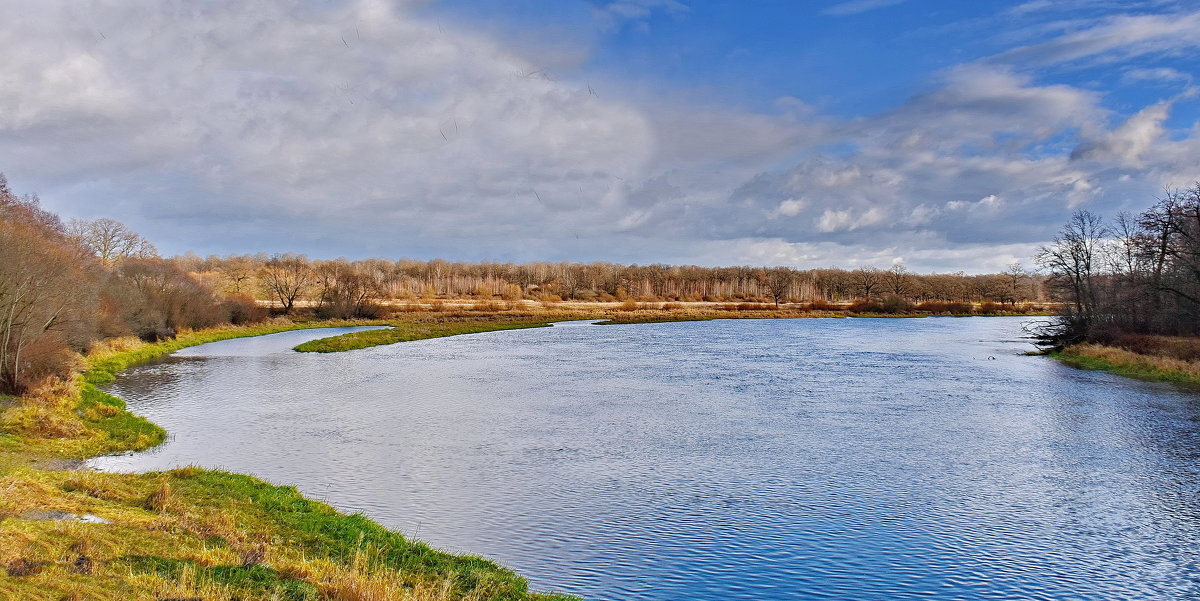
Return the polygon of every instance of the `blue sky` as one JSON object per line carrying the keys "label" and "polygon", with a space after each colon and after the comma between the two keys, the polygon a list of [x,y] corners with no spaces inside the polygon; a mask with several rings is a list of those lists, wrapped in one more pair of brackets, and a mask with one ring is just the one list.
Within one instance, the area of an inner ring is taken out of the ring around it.
{"label": "blue sky", "polygon": [[813,2],[648,0],[317,0],[97,2],[0,0],[8,18],[0,34],[0,167],[17,189],[39,192],[47,206],[69,217],[112,217],[133,225],[168,253],[304,252],[317,256],[784,265],[802,267],[904,264],[917,271],[992,271],[1029,258],[1076,209],[1139,212],[1166,186],[1186,186],[1200,178],[1200,39],[1200,2],[854,0]]}
{"label": "blue sky", "polygon": [[[647,15],[596,29],[594,10],[603,4],[519,0],[515,2],[461,0],[434,4],[430,11],[497,35],[530,38],[547,37],[546,46],[570,46],[586,41],[594,46],[580,63],[562,71],[573,75],[639,83],[644,86],[686,90],[770,112],[777,97],[796,97],[847,117],[898,105],[929,73],[988,51],[965,23],[995,12],[984,2],[924,2],[915,10],[897,4],[846,16],[825,14],[831,3],[804,3],[779,0],[694,2],[690,4],[647,5]],[[566,39],[553,35],[555,31],[575,34]],[[932,46],[946,51],[930,52]]]}
{"label": "blue sky", "polygon": [[[1187,9],[1188,2],[1029,2],[918,0],[815,2],[772,0],[681,2],[625,2],[630,13],[641,14],[611,25],[597,24],[596,11],[614,2],[572,2],[537,0],[452,0],[428,5],[429,14],[490,34],[521,39],[535,49],[528,57],[536,63],[539,50],[578,55],[582,60],[547,67],[563,76],[617,80],[654,88],[683,90],[770,112],[777,98],[794,97],[821,108],[825,113],[850,118],[894,108],[932,84],[939,72],[959,64],[990,58],[1019,46],[1029,47],[1116,17],[1161,15]],[[1162,52],[1120,65],[1110,57],[1039,65],[1037,61],[1011,61],[1016,68],[1036,73],[1041,80],[1106,91],[1106,105],[1117,111],[1135,110],[1180,90],[1166,82],[1127,81],[1126,72],[1147,65],[1195,74],[1200,58],[1197,52]],[[1175,124],[1190,125],[1182,115]]]}

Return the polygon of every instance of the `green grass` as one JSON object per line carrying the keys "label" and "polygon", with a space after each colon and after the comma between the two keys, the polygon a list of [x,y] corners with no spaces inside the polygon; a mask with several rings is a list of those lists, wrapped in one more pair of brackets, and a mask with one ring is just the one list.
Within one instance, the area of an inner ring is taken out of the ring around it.
{"label": "green grass", "polygon": [[[45,566],[45,573],[35,577],[13,577],[0,570],[0,598],[58,601],[75,591],[79,598],[100,601],[181,598],[312,601],[339,598],[420,601],[468,598],[480,601],[569,601],[574,597],[530,592],[526,581],[512,571],[482,558],[443,552],[389,530],[359,514],[342,514],[328,505],[304,497],[294,487],[273,485],[246,475],[188,467],[159,473],[119,474],[21,469],[0,477],[0,491],[22,491],[21,496],[0,497],[0,563],[6,565],[18,558]],[[23,517],[31,509],[96,514],[110,523],[84,524]],[[339,595],[338,590],[390,587],[390,594],[358,597]],[[72,569],[86,555],[95,570],[83,575]]]}
{"label": "green grass", "polygon": [[543,320],[516,319],[518,320],[485,321],[405,322],[401,321],[393,322],[391,328],[356,332],[306,342],[295,347],[295,351],[325,353],[340,352],[409,341],[476,333],[542,327],[547,327],[549,323]]}
{"label": "green grass", "polygon": [[91,384],[84,383],[81,390],[81,399],[77,410],[83,418],[84,423],[106,434],[100,447],[88,449],[86,453],[90,456],[128,451],[142,451],[161,444],[166,438],[167,431],[144,418],[126,410],[126,405],[123,400],[100,390]]}
{"label": "green grass", "polygon": [[271,568],[261,565],[231,565],[205,566],[192,561],[155,556],[135,555],[123,558],[120,562],[128,567],[132,573],[139,574],[151,573],[163,578],[179,580],[190,570],[195,580],[202,583],[214,583],[249,596],[274,598],[280,601],[321,601],[321,596],[317,588],[308,582],[288,577]]}
{"label": "green grass", "polygon": [[345,515],[327,505],[304,497],[293,487],[271,485],[250,476],[211,470],[197,470],[192,476],[172,481],[174,494],[191,507],[222,508],[235,499],[241,510],[239,522],[254,528],[267,528],[273,535],[290,541],[294,550],[300,550],[308,557],[321,557],[343,562],[351,562],[363,548],[376,549],[373,560],[386,567],[426,579],[451,579],[458,594],[484,589],[493,591],[492,599],[522,599],[528,592],[526,582],[516,574],[480,557],[455,555],[435,550],[423,543],[410,540],[396,532],[390,531],[360,514]]}

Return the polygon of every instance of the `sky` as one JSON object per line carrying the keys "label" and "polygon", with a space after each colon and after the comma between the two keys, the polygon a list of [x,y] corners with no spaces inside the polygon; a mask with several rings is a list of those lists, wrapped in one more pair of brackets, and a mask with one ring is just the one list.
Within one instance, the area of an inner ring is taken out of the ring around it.
{"label": "sky", "polygon": [[903,265],[916,272],[991,272],[1031,258],[1078,208],[1108,216],[1147,209],[1166,188],[1189,186],[1200,177],[1200,1],[728,0],[0,0],[0,168],[17,192],[38,192],[45,207],[67,218],[113,218],[132,226],[167,254],[306,253],[313,258],[392,258],[844,267]]}

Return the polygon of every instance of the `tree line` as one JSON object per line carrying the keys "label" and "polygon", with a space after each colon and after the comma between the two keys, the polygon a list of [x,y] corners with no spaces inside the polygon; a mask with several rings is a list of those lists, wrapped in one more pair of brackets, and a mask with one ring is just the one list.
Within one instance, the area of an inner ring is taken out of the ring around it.
{"label": "tree line", "polygon": [[845,303],[857,300],[894,297],[917,303],[932,300],[965,303],[991,302],[1012,304],[1044,300],[1043,278],[1014,265],[1001,274],[915,274],[898,265],[886,270],[877,268],[800,270],[784,267],[715,267],[598,263],[501,263],[371,259],[361,260],[312,260],[302,255],[240,255],[200,257],[190,254],[174,258],[176,265],[224,293],[270,300],[289,311],[304,302],[333,317],[356,316],[354,311],[369,310],[371,300],[426,300],[460,298],[552,301],[663,301],[760,302],[772,303],[811,302]]}
{"label": "tree line", "polygon": [[1053,295],[1063,301],[1063,315],[1041,334],[1053,345],[1061,346],[1086,341],[1108,343],[1130,334],[1200,336],[1200,181],[1187,188],[1169,189],[1141,214],[1120,213],[1110,222],[1089,211],[1076,211],[1050,244],[1040,250],[1035,261],[1049,273],[1048,284]]}

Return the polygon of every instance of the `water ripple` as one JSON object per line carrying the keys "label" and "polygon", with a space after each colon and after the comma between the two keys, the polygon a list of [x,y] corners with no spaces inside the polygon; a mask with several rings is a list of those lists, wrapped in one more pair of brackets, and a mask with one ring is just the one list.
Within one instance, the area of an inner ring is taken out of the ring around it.
{"label": "water ripple", "polygon": [[371,517],[443,549],[484,554],[529,576],[536,589],[571,591],[597,600],[754,599],[1200,599],[1200,403],[1195,396],[1164,386],[1069,369],[1044,358],[1023,357],[1019,318],[722,321],[630,326],[560,327],[422,341],[333,355],[301,355],[286,351],[312,333],[299,332],[202,346],[122,375],[112,389],[174,435],[168,444],[152,453],[99,460],[101,468],[144,470],[193,463],[250,472]]}

